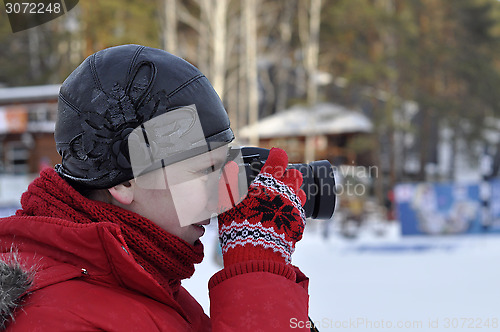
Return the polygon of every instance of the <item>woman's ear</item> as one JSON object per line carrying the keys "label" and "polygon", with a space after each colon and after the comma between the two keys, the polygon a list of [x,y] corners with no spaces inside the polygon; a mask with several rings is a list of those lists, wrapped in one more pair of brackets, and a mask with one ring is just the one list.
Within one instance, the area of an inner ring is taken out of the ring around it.
{"label": "woman's ear", "polygon": [[108,189],[109,192],[113,198],[115,200],[121,204],[124,205],[130,205],[134,200],[134,196],[135,184],[133,180],[131,180],[120,184]]}

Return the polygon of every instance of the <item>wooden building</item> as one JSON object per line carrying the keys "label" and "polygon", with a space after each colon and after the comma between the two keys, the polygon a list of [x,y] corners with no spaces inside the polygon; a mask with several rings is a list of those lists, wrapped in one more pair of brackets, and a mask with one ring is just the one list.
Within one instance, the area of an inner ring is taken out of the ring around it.
{"label": "wooden building", "polygon": [[55,165],[60,162],[60,157],[57,153],[54,140],[54,133],[57,110],[57,101],[60,85],[46,85],[42,86],[17,87],[9,88],[0,88],[0,174],[37,174],[42,167]]}
{"label": "wooden building", "polygon": [[258,137],[259,146],[267,148],[276,147],[282,148],[287,152],[290,162],[305,162],[306,136],[311,135],[313,139],[316,160],[325,159],[336,165],[346,164],[351,165],[368,165],[372,164],[370,155],[368,151],[362,152],[358,149],[353,148],[352,141],[363,137],[367,140],[371,139],[371,134],[373,127],[371,120],[359,111],[351,110],[340,105],[329,103],[322,103],[311,107],[297,106],[265,118],[252,125],[243,128],[236,133],[236,137],[241,139],[242,143],[247,143]]}

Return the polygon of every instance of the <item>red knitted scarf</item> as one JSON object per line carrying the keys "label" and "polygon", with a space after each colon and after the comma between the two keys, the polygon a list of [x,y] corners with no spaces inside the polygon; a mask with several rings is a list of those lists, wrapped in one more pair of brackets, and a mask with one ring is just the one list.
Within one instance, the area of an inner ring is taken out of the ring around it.
{"label": "red knitted scarf", "polygon": [[126,243],[136,261],[159,282],[161,286],[174,294],[178,292],[181,280],[192,276],[194,272],[194,264],[202,262],[203,256],[203,245],[198,239],[193,246],[178,237],[167,232],[149,220],[135,213],[107,203],[91,200],[83,196],[58,175],[53,169],[47,168],[41,172],[40,177],[36,179],[29,185],[28,189],[22,196],[21,201],[22,209],[17,211],[16,215],[35,216],[48,216],[60,218],[78,223],[105,222],[111,222],[120,226]]}

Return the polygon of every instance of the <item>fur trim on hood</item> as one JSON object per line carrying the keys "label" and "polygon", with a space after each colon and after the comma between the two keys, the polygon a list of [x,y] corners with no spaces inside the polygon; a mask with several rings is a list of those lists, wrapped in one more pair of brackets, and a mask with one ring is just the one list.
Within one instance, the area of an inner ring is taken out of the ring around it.
{"label": "fur trim on hood", "polygon": [[11,257],[6,260],[0,260],[0,314],[1,318],[0,325],[0,331],[5,329],[8,323],[14,319],[16,309],[22,306],[23,297],[31,286],[34,278],[34,273],[31,271],[26,271],[18,261],[16,253],[11,253]]}

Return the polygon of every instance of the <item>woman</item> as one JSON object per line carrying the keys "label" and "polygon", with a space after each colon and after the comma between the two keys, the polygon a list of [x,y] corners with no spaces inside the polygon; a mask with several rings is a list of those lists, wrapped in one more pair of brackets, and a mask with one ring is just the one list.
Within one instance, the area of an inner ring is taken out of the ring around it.
{"label": "woman", "polygon": [[[290,263],[295,244],[302,236],[305,221],[302,206],[306,197],[299,188],[302,178],[298,171],[286,171],[287,157],[285,151],[273,149],[266,164],[242,201],[220,189],[234,188],[238,177],[238,165],[227,160],[227,144],[234,139],[223,104],[204,75],[189,63],[164,51],[137,45],[124,45],[99,51],[88,58],[65,80],[60,91],[55,140],[62,162],[53,169],[45,169],[21,197],[22,208],[15,215],[0,220],[2,300],[3,326],[12,331],[73,331],[94,330],[117,331],[226,331],[289,330],[291,321],[307,321],[308,303],[307,278]],[[210,319],[196,301],[180,284],[194,273],[194,265],[203,260],[203,247],[200,238],[215,209],[218,213],[219,232],[225,267],[210,279]]]}

